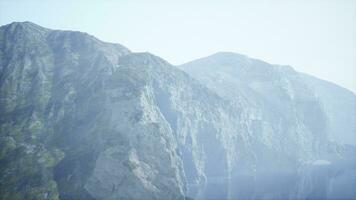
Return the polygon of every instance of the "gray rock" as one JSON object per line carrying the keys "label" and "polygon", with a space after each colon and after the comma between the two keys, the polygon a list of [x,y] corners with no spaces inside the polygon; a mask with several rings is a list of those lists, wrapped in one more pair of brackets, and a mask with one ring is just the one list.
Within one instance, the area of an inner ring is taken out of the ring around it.
{"label": "gray rock", "polygon": [[[349,158],[356,155],[354,148],[354,122],[355,95],[331,84],[296,72],[290,67],[273,65],[233,53],[220,53],[177,67],[149,53],[133,53],[122,45],[103,42],[85,33],[69,31],[50,30],[29,22],[9,24],[0,28],[0,199],[236,199],[279,199],[336,198],[353,198],[355,194],[350,187],[340,187],[345,184],[355,184],[355,160]],[[330,92],[343,97],[339,102]]]}

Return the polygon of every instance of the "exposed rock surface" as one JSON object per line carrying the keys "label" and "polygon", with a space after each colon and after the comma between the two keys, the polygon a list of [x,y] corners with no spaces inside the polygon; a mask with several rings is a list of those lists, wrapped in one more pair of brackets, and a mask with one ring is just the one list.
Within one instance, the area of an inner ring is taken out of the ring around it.
{"label": "exposed rock surface", "polygon": [[[180,66],[186,73],[150,53],[134,53],[119,44],[105,43],[85,33],[69,31],[50,30],[28,22],[11,24],[0,27],[0,199],[180,199],[274,199],[356,197],[352,187],[343,186],[356,183],[355,159],[344,159],[355,157],[355,109],[356,100],[354,94],[336,86],[296,72],[289,67],[273,66],[263,62],[232,53],[221,53]],[[329,91],[344,97],[340,103]]]}
{"label": "exposed rock surface", "polygon": [[[252,148],[256,156],[256,180],[250,178],[246,181],[251,183],[254,189],[241,192],[236,194],[240,198],[277,199],[322,199],[339,197],[346,198],[355,198],[356,194],[353,189],[340,185],[354,185],[356,172],[355,147],[348,144],[355,144],[356,140],[356,97],[353,93],[333,84],[295,71],[289,66],[271,65],[265,62],[234,53],[222,52],[183,65],[179,67],[225,99],[244,107],[247,118],[246,124],[253,136],[253,141],[258,144]],[[241,176],[236,176],[238,186],[232,188],[241,188]],[[314,164],[321,160],[330,164],[326,166]],[[333,186],[336,179],[339,185]],[[347,179],[345,174],[350,174]],[[237,174],[240,170],[234,170]]]}
{"label": "exposed rock surface", "polygon": [[[139,65],[134,69],[119,65],[122,59],[127,65],[134,56],[123,57],[130,54],[129,50],[120,45],[104,43],[84,33],[67,31],[52,31],[30,23],[14,23],[0,28],[1,62],[1,142],[5,144],[1,146],[1,198],[6,199],[137,199],[144,197],[148,199],[182,199],[184,190],[181,162],[176,153],[176,144],[171,131],[153,102],[146,81],[148,70],[145,65]],[[143,64],[147,59],[158,60],[151,55],[137,55],[138,60]]]}

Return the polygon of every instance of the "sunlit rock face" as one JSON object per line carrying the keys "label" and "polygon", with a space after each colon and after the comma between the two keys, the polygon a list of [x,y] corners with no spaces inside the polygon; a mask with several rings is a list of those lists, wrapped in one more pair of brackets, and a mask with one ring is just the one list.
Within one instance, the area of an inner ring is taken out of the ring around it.
{"label": "sunlit rock face", "polygon": [[184,179],[181,160],[176,152],[177,144],[171,129],[153,101],[153,94],[148,85],[149,71],[143,63],[150,62],[151,56],[137,56],[138,63],[134,69],[125,65],[135,61],[128,49],[120,45],[104,43],[84,33],[67,31],[56,31],[45,29],[31,23],[14,23],[0,28],[1,89],[0,91],[1,127],[1,199],[142,199],[184,199]]}
{"label": "sunlit rock face", "polygon": [[[197,185],[195,194],[204,186],[207,175],[227,179],[238,154],[244,151],[243,137],[245,133],[239,124],[240,111],[177,68],[157,57],[147,53],[132,53],[121,45],[105,43],[85,33],[66,31],[56,31],[43,28],[31,23],[15,23],[1,27],[1,144],[1,168],[1,194],[2,198],[38,199],[184,199],[187,195],[187,177]],[[241,145],[237,147],[234,141],[240,141]]]}
{"label": "sunlit rock face", "polygon": [[[79,32],[50,30],[25,21],[0,27],[0,199],[59,199],[68,200],[155,199],[301,199],[354,198],[356,194],[352,186],[356,185],[355,146],[355,125],[353,117],[355,112],[355,95],[336,86],[296,72],[289,67],[272,65],[232,53],[221,53],[176,67],[149,53],[133,53],[122,45],[103,42],[90,35]],[[342,96],[340,101],[329,92]]]}

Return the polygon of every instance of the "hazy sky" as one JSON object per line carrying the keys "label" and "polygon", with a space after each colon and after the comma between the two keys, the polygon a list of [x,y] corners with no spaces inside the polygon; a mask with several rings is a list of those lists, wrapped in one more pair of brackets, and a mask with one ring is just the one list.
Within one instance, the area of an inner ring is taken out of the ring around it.
{"label": "hazy sky", "polygon": [[291,65],[296,69],[336,83],[356,92],[356,0],[237,0],[233,1],[225,0],[178,0],[174,1],[166,0],[103,0],[99,1],[81,0],[72,1],[30,0],[0,0],[0,24],[2,25],[15,21],[30,21],[49,28],[58,29],[67,29],[87,32],[103,40],[122,44],[134,51],[149,51],[167,60],[173,64],[180,64],[221,51],[230,51],[239,53],[264,60],[271,63]]}

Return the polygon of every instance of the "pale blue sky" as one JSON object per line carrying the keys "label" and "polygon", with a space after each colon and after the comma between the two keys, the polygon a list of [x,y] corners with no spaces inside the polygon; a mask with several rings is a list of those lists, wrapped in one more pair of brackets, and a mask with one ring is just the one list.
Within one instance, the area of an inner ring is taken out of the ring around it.
{"label": "pale blue sky", "polygon": [[205,0],[179,0],[175,1],[165,0],[104,0],[100,1],[80,0],[73,1],[65,0],[0,0],[0,24],[4,25],[14,21],[30,21],[49,28],[75,30],[87,32],[103,40],[122,44],[134,51],[149,51],[167,60],[173,64],[180,64],[221,51],[232,51],[264,60],[271,63],[292,65],[298,71],[305,72],[336,83],[356,92],[356,0],[217,0],[213,1]]}

